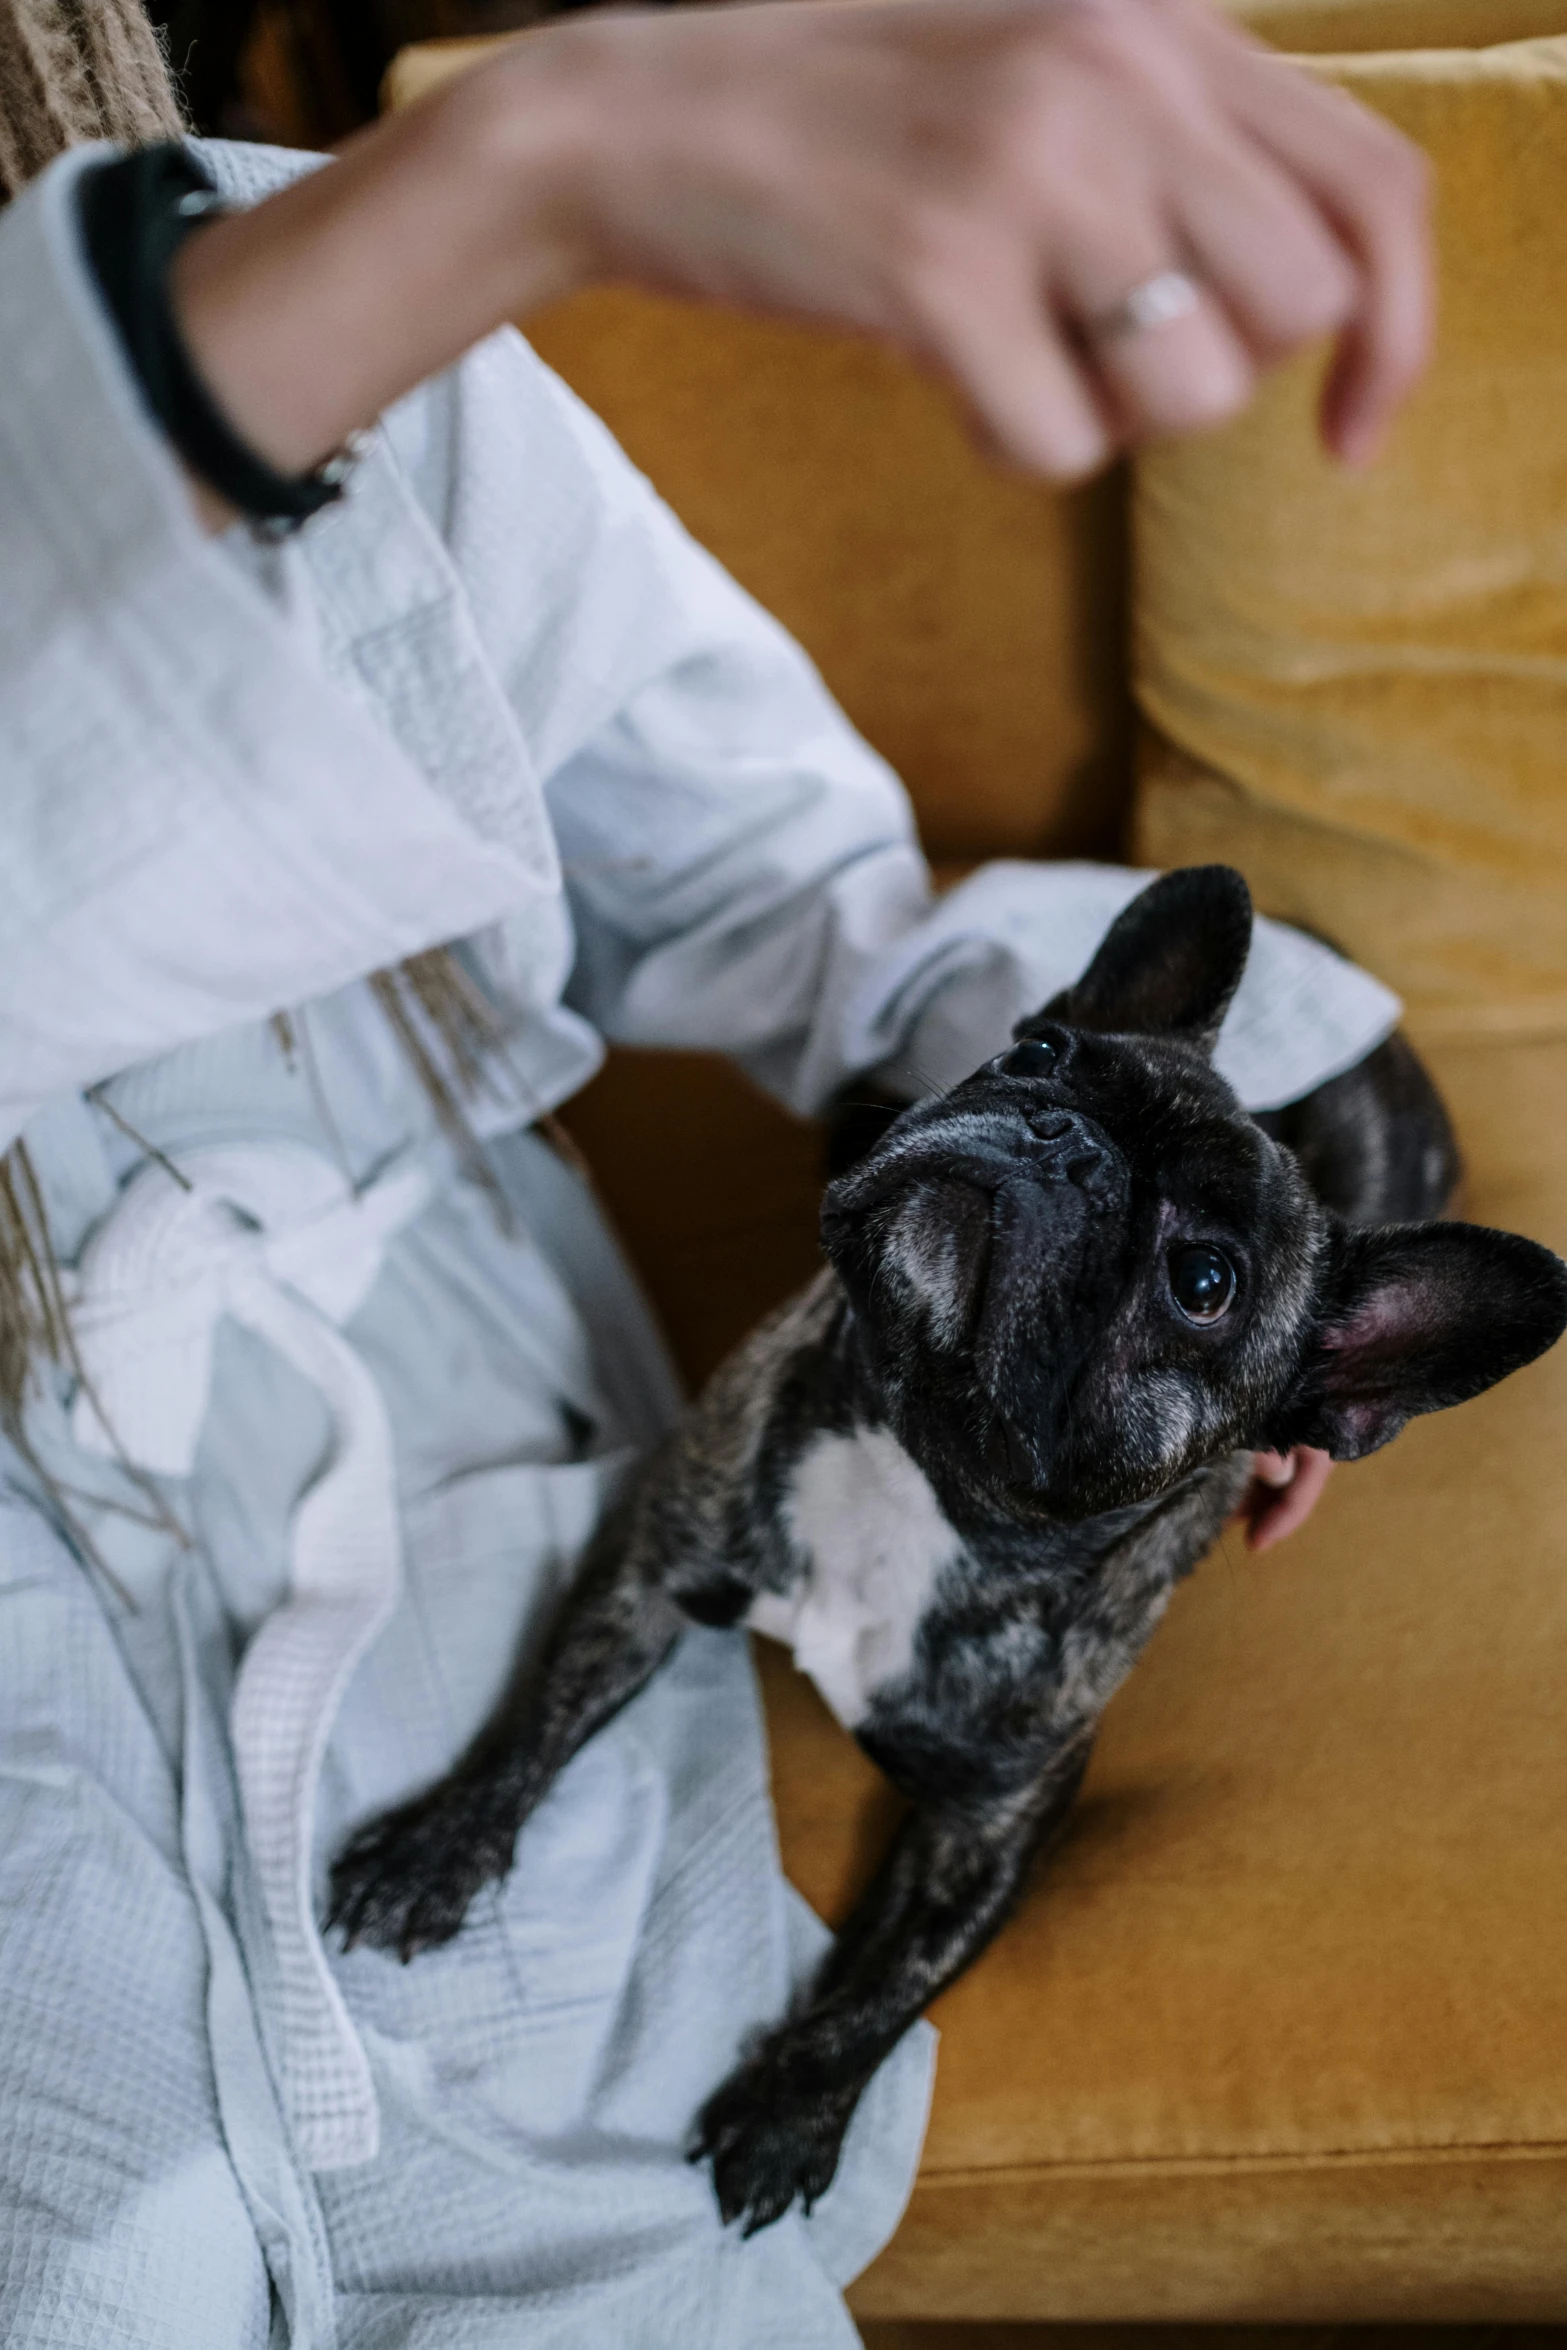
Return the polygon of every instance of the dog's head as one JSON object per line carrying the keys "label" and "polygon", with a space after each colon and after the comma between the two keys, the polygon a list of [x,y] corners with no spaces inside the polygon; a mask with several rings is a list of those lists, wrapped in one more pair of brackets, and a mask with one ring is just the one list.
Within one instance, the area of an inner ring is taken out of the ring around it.
{"label": "dog's head", "polygon": [[1250,948],[1251,906],[1243,880],[1225,867],[1200,867],[1164,875],[1121,913],[1082,979],[1018,1028],[1012,1045],[945,1096],[905,1111],[868,1157],[828,1188],[823,1241],[853,1303],[860,1342],[895,1432],[940,1483],[990,1507],[1075,1519],[1159,1495],[1198,1464],[1238,1448],[1309,1443],[1351,1460],[1387,1442],[1410,1416],[1473,1397],[1553,1344],[1567,1322],[1567,1267],[1542,1247],[1511,1234],[1451,1223],[1354,1230],[1317,1202],[1290,1153],[1259,1130],[1209,1059]]}

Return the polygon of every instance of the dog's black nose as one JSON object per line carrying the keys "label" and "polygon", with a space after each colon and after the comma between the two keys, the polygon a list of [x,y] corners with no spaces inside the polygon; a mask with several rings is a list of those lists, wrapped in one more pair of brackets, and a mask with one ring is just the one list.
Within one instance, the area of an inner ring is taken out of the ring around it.
{"label": "dog's black nose", "polygon": [[1077,1112],[1055,1107],[1042,1107],[1027,1116],[1029,1131],[1043,1148],[1036,1156],[1049,1180],[1068,1183],[1104,1203],[1118,1191],[1125,1171],[1122,1156],[1099,1127]]}

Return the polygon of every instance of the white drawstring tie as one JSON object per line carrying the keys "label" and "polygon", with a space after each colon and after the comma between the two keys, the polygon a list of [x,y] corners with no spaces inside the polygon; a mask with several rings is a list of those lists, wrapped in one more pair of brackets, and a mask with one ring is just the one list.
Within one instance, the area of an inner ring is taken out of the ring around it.
{"label": "white drawstring tie", "polygon": [[225,1314],[259,1334],[322,1393],[334,1423],[331,1457],[293,1512],[287,1596],[253,1635],[239,1668],[230,1721],[246,1831],[280,1971],[283,2097],[302,2157],[313,2169],[346,2168],[376,2155],[380,2121],[368,2061],[326,1960],[314,1916],[311,1875],[314,1800],[325,1746],[348,1678],[394,1609],[403,1579],[393,1446],[385,1405],[371,1373],[340,1331],[371,1290],[390,1239],[425,1207],[433,1186],[422,1166],[395,1171],[357,1195],[331,1161],[296,1143],[278,1141],[182,1152],[178,1166],[188,1190],[156,1163],[136,1175],[66,1281],[85,1382],[74,1405],[73,1430],[82,1445],[166,1475],[190,1474],[206,1408],[216,1326]]}

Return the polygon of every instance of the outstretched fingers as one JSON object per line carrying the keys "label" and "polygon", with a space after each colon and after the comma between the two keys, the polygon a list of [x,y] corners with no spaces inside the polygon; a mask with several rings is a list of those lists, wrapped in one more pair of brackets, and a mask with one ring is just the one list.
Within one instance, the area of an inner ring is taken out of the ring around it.
{"label": "outstretched fingers", "polygon": [[1430,356],[1435,309],[1431,240],[1431,173],[1422,151],[1379,116],[1299,66],[1271,56],[1226,27],[1222,52],[1215,41],[1208,13],[1180,0],[1201,28],[1200,37],[1214,56],[1219,88],[1237,127],[1311,205],[1347,264],[1349,299],[1325,391],[1322,419],[1323,437],[1340,458],[1359,465],[1373,456],[1398,408],[1416,384]]}
{"label": "outstretched fingers", "polygon": [[1079,0],[1057,11],[975,10],[975,23],[1014,44],[1005,102],[982,72],[972,76],[962,165],[934,176],[907,211],[916,266],[903,280],[904,337],[933,356],[963,389],[988,435],[1019,464],[1059,479],[1085,473],[1119,447],[1219,424],[1245,406],[1265,369],[1316,340],[1338,338],[1322,419],[1328,446],[1355,462],[1368,456],[1425,363],[1431,334],[1431,274],[1424,160],[1404,137],[1351,100],[1260,48],[1196,0]]}

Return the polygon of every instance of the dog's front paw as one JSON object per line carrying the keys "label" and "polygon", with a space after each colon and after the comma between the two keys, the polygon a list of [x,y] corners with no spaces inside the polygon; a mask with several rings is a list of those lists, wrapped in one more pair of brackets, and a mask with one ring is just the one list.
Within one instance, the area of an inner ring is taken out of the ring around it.
{"label": "dog's front paw", "polygon": [[765,2055],[733,2074],[710,2099],[699,2119],[690,2160],[711,2162],[715,2191],[724,2223],[742,2220],[746,2237],[777,2220],[798,2196],[807,2213],[833,2180],[858,2091],[807,2097],[786,2090]]}
{"label": "dog's front paw", "polygon": [[362,1942],[397,1953],[405,1963],[419,1952],[445,1943],[457,1933],[475,1896],[486,1882],[505,1875],[512,1862],[517,1822],[501,1814],[489,1792],[452,1782],[366,1825],[350,1841],[332,1868],[328,1925],[342,1928],[345,1949]]}

